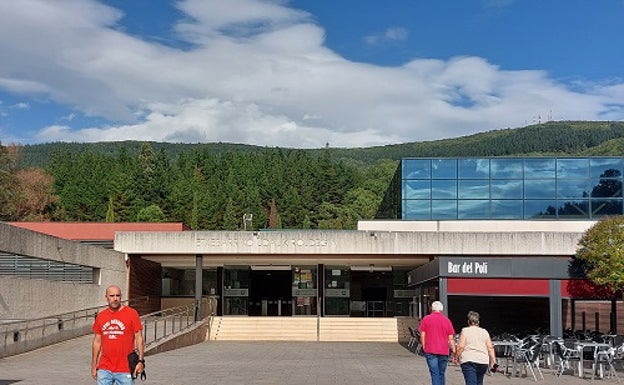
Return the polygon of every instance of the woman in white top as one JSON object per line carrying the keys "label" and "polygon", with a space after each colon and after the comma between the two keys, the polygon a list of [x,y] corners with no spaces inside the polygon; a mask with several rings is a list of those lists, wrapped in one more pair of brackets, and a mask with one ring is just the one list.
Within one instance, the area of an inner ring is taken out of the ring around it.
{"label": "woman in white top", "polygon": [[479,327],[480,317],[478,312],[470,311],[467,316],[469,326],[462,329],[454,358],[455,362],[459,361],[465,381],[466,385],[483,385],[483,379],[489,365],[494,365],[496,362],[495,352],[488,331]]}

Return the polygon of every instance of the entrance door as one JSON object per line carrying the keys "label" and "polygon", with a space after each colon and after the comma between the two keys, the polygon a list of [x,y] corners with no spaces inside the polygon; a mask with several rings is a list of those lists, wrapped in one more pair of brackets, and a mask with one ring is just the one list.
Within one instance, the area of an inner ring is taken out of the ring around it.
{"label": "entrance door", "polygon": [[352,271],[352,284],[351,299],[352,303],[351,310],[351,316],[377,317],[392,316],[394,315],[391,309],[393,294],[393,277],[392,272],[380,271],[366,272],[368,271]]}
{"label": "entrance door", "polygon": [[290,270],[252,270],[250,275],[249,312],[249,316],[292,316],[292,275]]}

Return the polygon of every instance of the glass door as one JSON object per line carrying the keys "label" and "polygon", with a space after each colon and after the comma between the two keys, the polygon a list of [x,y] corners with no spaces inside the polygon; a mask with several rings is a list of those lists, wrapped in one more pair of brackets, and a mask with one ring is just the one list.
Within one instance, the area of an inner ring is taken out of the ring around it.
{"label": "glass door", "polygon": [[318,315],[317,302],[317,289],[316,285],[317,279],[317,266],[294,266],[292,272],[292,303],[293,307],[292,312],[293,315]]}

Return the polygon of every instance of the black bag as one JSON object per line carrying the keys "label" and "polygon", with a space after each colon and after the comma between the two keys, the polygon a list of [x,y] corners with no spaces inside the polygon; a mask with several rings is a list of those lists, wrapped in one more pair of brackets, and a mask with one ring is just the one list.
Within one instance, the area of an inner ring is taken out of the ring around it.
{"label": "black bag", "polygon": [[[139,356],[137,352],[135,351],[130,352],[127,357],[130,370],[130,372],[132,379],[138,378],[134,376],[135,369],[139,362]],[[146,380],[145,365],[144,363],[143,365],[143,370],[140,375],[142,381]]]}

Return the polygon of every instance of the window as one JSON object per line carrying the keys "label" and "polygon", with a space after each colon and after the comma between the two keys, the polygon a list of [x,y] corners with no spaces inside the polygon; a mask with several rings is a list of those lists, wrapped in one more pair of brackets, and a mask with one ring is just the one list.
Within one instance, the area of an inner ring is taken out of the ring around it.
{"label": "window", "polygon": [[407,220],[499,219],[560,219],[564,220],[585,219],[597,219],[606,215],[622,214],[624,197],[624,157],[583,158],[579,157],[553,158],[527,158],[425,158],[405,159],[401,162],[402,188],[400,204],[395,204],[394,213],[401,213],[401,218]]}
{"label": "window", "polygon": [[99,279],[99,270],[91,267],[60,262],[25,256],[4,253],[0,253],[0,275],[21,277],[32,279],[43,279],[55,281],[61,281],[91,284]]}

